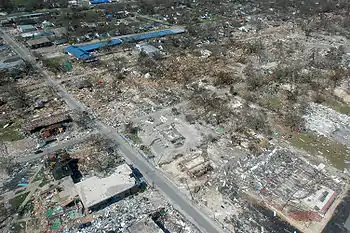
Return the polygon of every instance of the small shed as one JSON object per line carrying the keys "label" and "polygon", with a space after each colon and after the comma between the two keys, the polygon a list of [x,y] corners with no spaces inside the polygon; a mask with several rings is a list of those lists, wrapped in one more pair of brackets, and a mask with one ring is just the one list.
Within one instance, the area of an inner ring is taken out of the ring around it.
{"label": "small shed", "polygon": [[42,38],[29,40],[28,39],[27,44],[31,49],[35,49],[37,48],[51,46],[52,44],[52,42],[46,37],[40,37]]}
{"label": "small shed", "polygon": [[157,48],[153,46],[146,43],[139,43],[141,44],[137,44],[136,47],[140,52],[144,52],[146,55],[151,56],[159,55],[160,54],[160,50]]}

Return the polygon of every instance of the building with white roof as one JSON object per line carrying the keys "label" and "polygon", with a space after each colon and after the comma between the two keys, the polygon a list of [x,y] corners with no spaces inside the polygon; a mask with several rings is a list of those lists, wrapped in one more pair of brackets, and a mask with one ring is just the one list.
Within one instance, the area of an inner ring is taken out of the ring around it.
{"label": "building with white roof", "polygon": [[120,199],[137,191],[136,180],[132,174],[132,171],[128,164],[124,164],[117,167],[115,173],[109,176],[104,178],[100,178],[95,176],[88,178],[76,184],[75,185],[79,196],[86,210],[95,210],[100,208],[109,203]]}

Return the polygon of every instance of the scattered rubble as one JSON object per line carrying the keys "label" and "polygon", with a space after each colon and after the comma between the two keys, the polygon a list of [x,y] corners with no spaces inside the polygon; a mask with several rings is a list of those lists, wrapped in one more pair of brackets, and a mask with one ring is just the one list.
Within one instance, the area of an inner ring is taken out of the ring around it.
{"label": "scattered rubble", "polygon": [[318,134],[332,139],[347,146],[350,150],[350,117],[344,114],[341,114],[332,109],[328,108],[324,106],[315,104],[311,104],[307,114],[305,117],[306,123],[305,125],[307,129],[314,131]]}
{"label": "scattered rubble", "polygon": [[[284,1],[265,2],[253,0],[242,3],[227,1],[204,1],[156,1],[109,2],[99,5],[94,1],[69,1],[61,11],[56,9],[64,4],[48,1],[40,5],[51,8],[37,12],[3,15],[2,26],[3,33],[31,51],[30,57],[39,67],[28,64],[6,44],[5,40],[0,40],[1,69],[0,100],[0,167],[1,211],[8,216],[4,224],[6,232],[19,232],[36,228],[49,232],[200,232],[169,204],[153,185],[147,183],[131,164],[127,164],[118,146],[98,135],[97,121],[117,130],[152,166],[166,176],[190,199],[225,230],[235,232],[321,232],[348,191],[350,154],[349,59],[348,1],[342,0],[330,5],[329,1],[295,1],[291,4]],[[61,91],[57,95],[54,85],[36,71],[40,67],[89,110],[80,112],[69,108]],[[33,10],[29,2],[20,8],[13,6],[11,10]]]}

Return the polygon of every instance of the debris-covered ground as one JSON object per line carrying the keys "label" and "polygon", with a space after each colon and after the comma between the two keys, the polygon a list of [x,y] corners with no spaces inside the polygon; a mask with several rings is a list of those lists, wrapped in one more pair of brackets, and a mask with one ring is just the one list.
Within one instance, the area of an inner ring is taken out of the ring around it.
{"label": "debris-covered ground", "polygon": [[[93,221],[92,222],[92,226],[88,228],[80,230],[79,232],[106,232],[110,231],[123,232],[130,232],[138,225],[145,227],[145,221],[147,223],[158,212],[162,212],[159,220],[164,226],[167,229],[171,232],[181,232],[194,233],[199,232],[168,204],[162,195],[157,190],[148,189],[148,190],[126,199],[111,205],[100,211],[92,214]],[[69,230],[67,229],[63,232],[76,232],[75,229]]]}
{"label": "debris-covered ground", "polygon": [[[57,162],[73,171],[79,171],[79,176],[69,174],[77,184],[93,177],[103,178],[113,175],[115,170],[125,163],[124,156],[115,144],[101,138],[91,119],[96,119],[115,129],[146,158],[148,162],[166,176],[190,199],[223,228],[232,232],[327,232],[344,230],[346,201],[342,201],[347,194],[350,168],[350,93],[349,2],[345,0],[333,1],[259,1],[255,0],[235,1],[135,1],[129,2],[120,1],[89,7],[79,1],[62,6],[53,4],[49,7],[62,7],[33,15],[9,18],[1,22],[6,33],[31,50],[33,57],[51,77],[87,108],[89,112],[73,112],[53,87],[45,82],[46,78],[21,59],[4,43],[0,48],[3,58],[0,67],[4,72],[1,77],[0,94],[0,145],[1,161],[0,174],[3,203],[0,207],[5,217],[19,211],[21,216],[3,220],[5,229],[17,232],[41,221],[53,231],[78,232],[137,232],[146,224],[154,233],[163,227],[171,232],[196,232],[191,224],[182,216],[153,188],[147,188],[97,211],[84,212],[80,208],[84,200],[58,209],[55,196],[59,191],[57,174],[51,175]],[[141,41],[135,40],[121,41],[116,47],[103,46],[99,49],[89,49],[89,53],[94,59],[84,62],[67,54],[64,49],[73,44],[88,47],[101,41],[109,43],[122,36],[174,28],[186,29],[184,33],[150,38]],[[30,200],[37,206],[47,199],[51,209],[42,209],[40,213],[51,213],[45,217],[34,211]],[[25,10],[32,10],[28,5],[22,6]],[[45,43],[35,40],[45,38]]]}

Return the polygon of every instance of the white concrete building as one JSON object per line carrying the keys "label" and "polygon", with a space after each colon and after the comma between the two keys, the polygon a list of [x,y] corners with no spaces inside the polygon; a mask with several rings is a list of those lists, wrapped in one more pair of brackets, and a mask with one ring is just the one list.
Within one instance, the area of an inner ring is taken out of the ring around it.
{"label": "white concrete building", "polygon": [[109,176],[104,178],[100,178],[95,176],[88,178],[76,184],[76,188],[80,198],[86,210],[93,210],[98,209],[109,203],[122,198],[133,193],[137,190],[136,183],[136,179],[133,177],[131,168],[126,164],[124,164],[117,167],[115,173]]}

